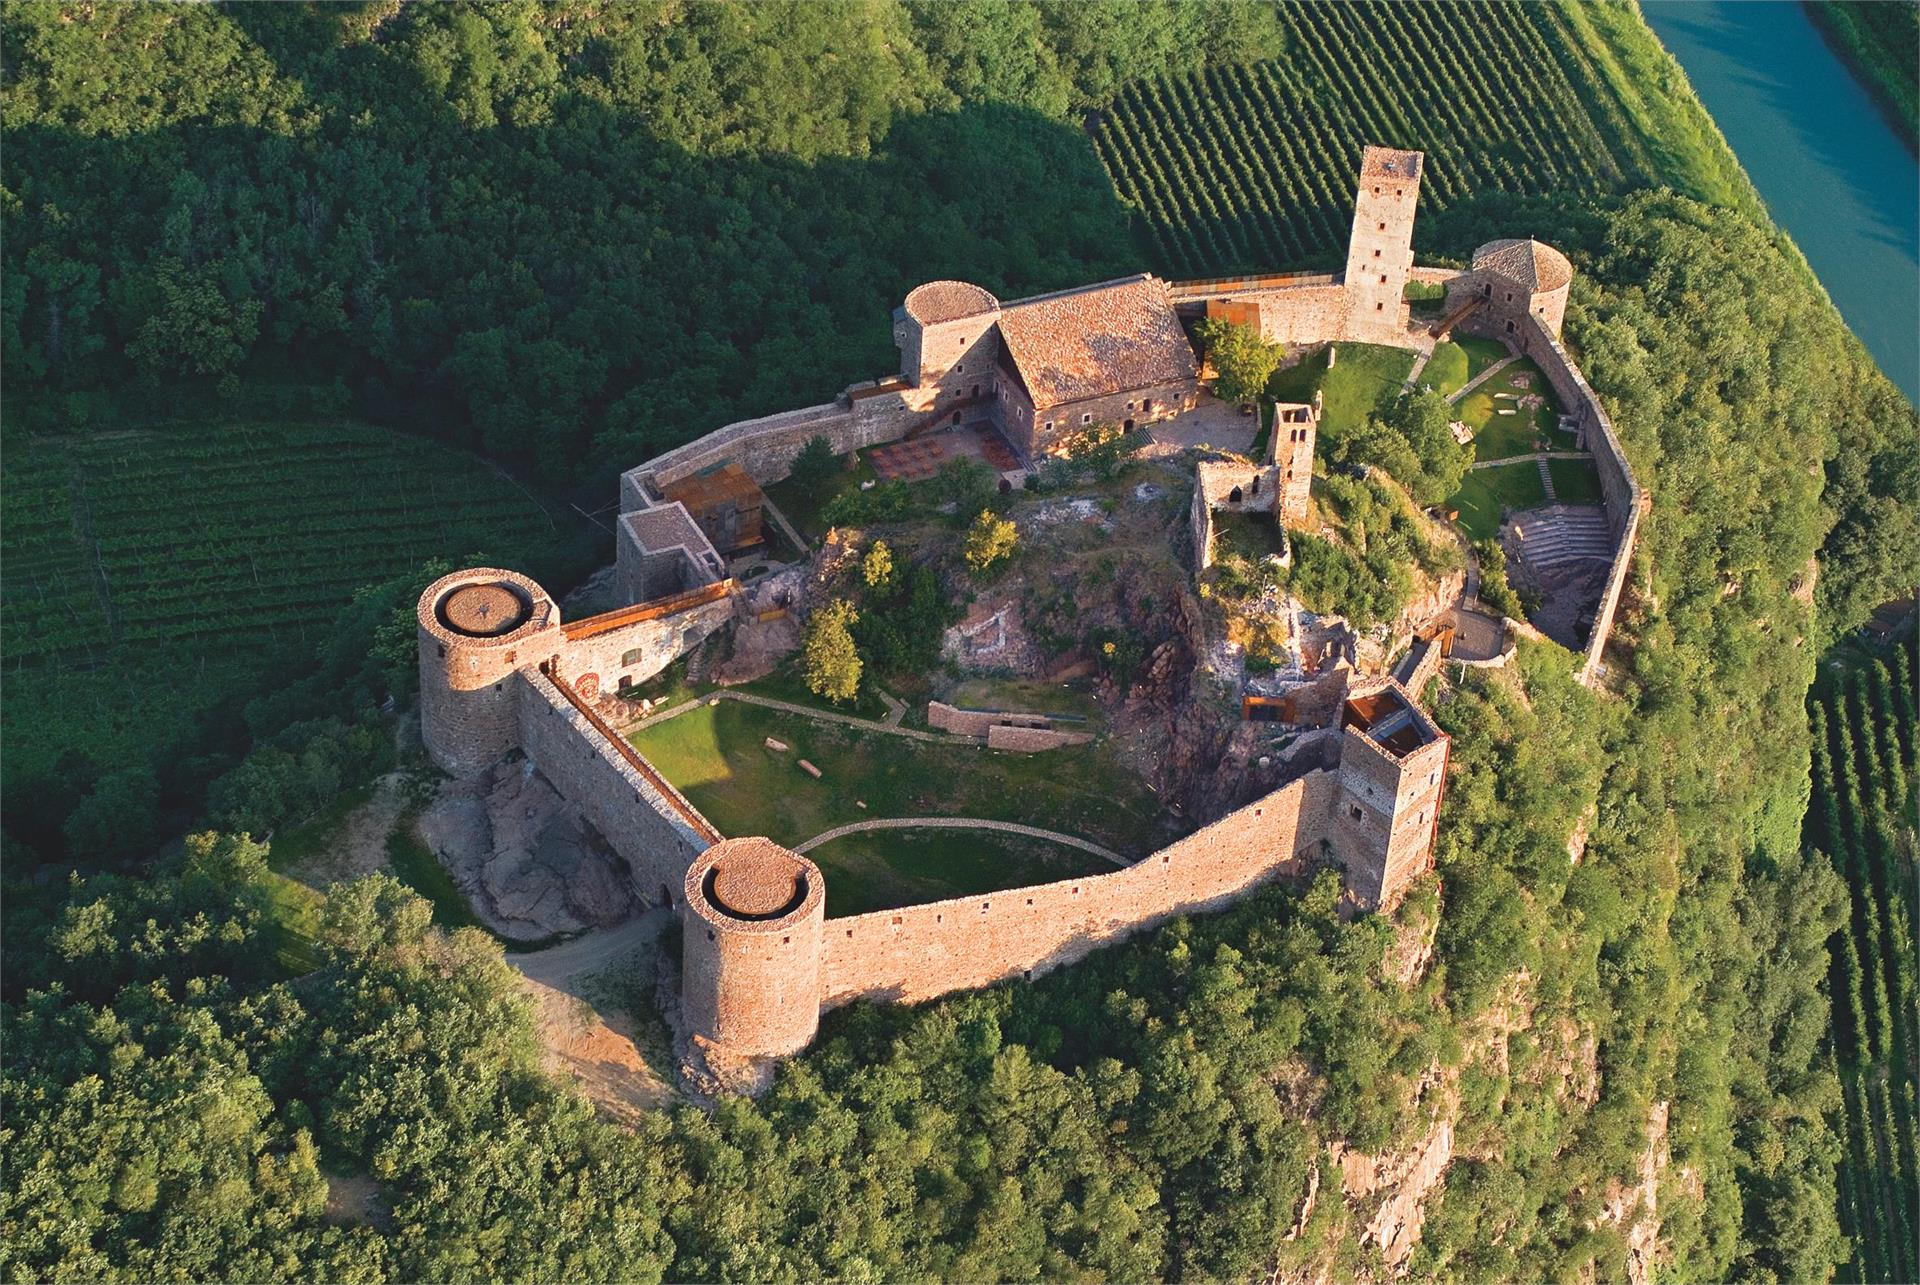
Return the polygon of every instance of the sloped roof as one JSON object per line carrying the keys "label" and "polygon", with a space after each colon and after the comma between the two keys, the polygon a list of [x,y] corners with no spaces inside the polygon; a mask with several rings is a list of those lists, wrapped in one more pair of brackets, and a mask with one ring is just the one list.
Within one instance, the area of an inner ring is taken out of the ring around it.
{"label": "sloped roof", "polygon": [[1570,282],[1572,274],[1571,265],[1564,255],[1550,246],[1531,239],[1503,239],[1484,244],[1474,251],[1473,270],[1491,272],[1532,291],[1547,291],[1561,288]]}
{"label": "sloped roof", "polygon": [[1103,395],[1196,379],[1198,370],[1194,354],[1175,315],[1164,282],[1146,273],[1136,276],[1005,304],[999,322],[1003,345],[1038,410]]}

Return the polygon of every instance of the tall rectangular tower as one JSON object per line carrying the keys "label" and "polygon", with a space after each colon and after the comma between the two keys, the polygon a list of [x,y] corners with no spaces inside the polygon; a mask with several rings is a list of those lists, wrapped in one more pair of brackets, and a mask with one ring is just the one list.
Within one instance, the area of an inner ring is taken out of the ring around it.
{"label": "tall rectangular tower", "polygon": [[1316,391],[1314,404],[1275,403],[1272,430],[1272,462],[1278,470],[1276,515],[1283,528],[1300,529],[1309,520],[1312,471],[1317,433],[1319,395]]}
{"label": "tall rectangular tower", "polygon": [[1342,743],[1339,767],[1340,787],[1329,835],[1345,869],[1347,890],[1363,909],[1392,909],[1410,884],[1432,866],[1432,851],[1451,742],[1393,679],[1380,679],[1351,688],[1341,711]]}
{"label": "tall rectangular tower", "polygon": [[1422,152],[1367,146],[1361,165],[1344,282],[1350,332],[1370,331],[1392,336],[1405,330],[1408,312],[1403,293],[1413,261],[1412,234],[1424,159]]}

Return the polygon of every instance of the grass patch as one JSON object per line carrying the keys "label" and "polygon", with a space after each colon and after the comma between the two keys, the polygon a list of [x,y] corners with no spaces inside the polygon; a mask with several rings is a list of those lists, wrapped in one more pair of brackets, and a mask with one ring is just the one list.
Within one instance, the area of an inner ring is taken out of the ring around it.
{"label": "grass patch", "polygon": [[1077,717],[1092,722],[1100,719],[1098,701],[1091,691],[1079,684],[1013,679],[972,678],[953,686],[940,699],[957,707],[979,710],[1025,712]]}
{"label": "grass patch", "polygon": [[1285,402],[1310,403],[1326,372],[1326,351],[1322,350],[1276,372],[1269,380],[1268,393],[1274,399]]}
{"label": "grass patch", "polygon": [[928,829],[863,832],[831,841],[808,853],[826,875],[828,917],[840,917],[1088,875],[1111,873],[1118,869],[1109,862],[1069,846],[1023,836],[985,831]]}
{"label": "grass patch", "polygon": [[861,682],[853,701],[839,705],[809,689],[802,674],[798,654],[782,663],[765,677],[739,686],[738,690],[827,712],[876,720],[883,719],[888,709],[874,692],[875,678],[871,672],[863,670]]}
{"label": "grass patch", "polygon": [[1226,511],[1216,515],[1214,525],[1215,539],[1214,550],[1216,559],[1237,556],[1256,563],[1270,554],[1282,554],[1285,549],[1285,540],[1277,523],[1269,515]]}
{"label": "grass patch", "polygon": [[338,834],[348,816],[371,799],[375,786],[368,784],[353,789],[339,796],[323,810],[307,822],[276,831],[269,845],[269,867],[275,871],[284,872],[305,866],[324,852]]}
{"label": "grass patch", "polygon": [[1456,341],[1443,341],[1436,344],[1421,374],[1421,382],[1444,395],[1451,395],[1464,385],[1469,378],[1470,360],[1465,350]]}
{"label": "grass patch", "polygon": [[[973,817],[1017,822],[1087,838],[1127,855],[1143,855],[1164,841],[1158,800],[1100,744],[1065,748],[1034,756],[992,751],[977,746],[935,744],[732,701],[723,701],[635,731],[629,740],[727,835],[764,835],[793,846],[849,822],[883,817]],[[817,781],[796,766],[803,757],[822,769]],[[763,743],[768,736],[789,744],[787,752],[769,751]]]}
{"label": "grass patch", "polygon": [[1342,343],[1337,346],[1337,357],[1331,369],[1326,369],[1319,388],[1324,397],[1322,430],[1343,436],[1357,429],[1379,404],[1400,392],[1415,360],[1415,354],[1407,350],[1375,345]]}
{"label": "grass patch", "polygon": [[327,900],[323,894],[283,874],[269,871],[264,882],[268,895],[268,913],[272,928],[270,935],[277,964],[290,976],[299,976],[319,967],[321,962],[316,942],[320,926],[321,909]]}
{"label": "grass patch", "polygon": [[1590,459],[1552,459],[1547,462],[1557,499],[1561,502],[1571,504],[1602,504],[1604,496],[1597,468],[1594,462]]}
{"label": "grass patch", "polygon": [[1529,460],[1512,464],[1470,470],[1460,490],[1447,501],[1447,507],[1458,510],[1460,526],[1474,539],[1496,538],[1506,512],[1534,507],[1544,503],[1546,498],[1536,462]]}
{"label": "grass patch", "polygon": [[836,473],[822,486],[804,486],[790,477],[765,488],[765,493],[803,536],[811,542],[818,542],[828,529],[820,518],[821,510],[841,495],[859,488],[863,482],[878,482],[878,476],[866,460],[856,454],[848,467]]}
{"label": "grass patch", "polygon": [[1532,453],[1540,448],[1539,430],[1535,419],[1524,412],[1501,414],[1502,408],[1513,408],[1512,402],[1495,402],[1486,391],[1476,391],[1460,402],[1461,419],[1476,429],[1473,444],[1476,461],[1498,460]]}
{"label": "grass patch", "polygon": [[1477,377],[1488,368],[1512,355],[1503,343],[1497,340],[1476,336],[1458,335],[1449,342],[1459,347],[1466,355],[1468,364],[1467,380]]}

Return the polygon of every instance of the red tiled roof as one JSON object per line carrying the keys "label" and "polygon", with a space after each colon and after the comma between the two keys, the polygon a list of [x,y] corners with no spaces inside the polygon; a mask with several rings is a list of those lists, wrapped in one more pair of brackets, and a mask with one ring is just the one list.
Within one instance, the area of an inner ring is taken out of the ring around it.
{"label": "red tiled roof", "polygon": [[1092,397],[1196,379],[1198,371],[1192,350],[1173,310],[1165,282],[1146,274],[1020,301],[1004,306],[999,321],[1004,348],[1031,395],[1036,411]]}

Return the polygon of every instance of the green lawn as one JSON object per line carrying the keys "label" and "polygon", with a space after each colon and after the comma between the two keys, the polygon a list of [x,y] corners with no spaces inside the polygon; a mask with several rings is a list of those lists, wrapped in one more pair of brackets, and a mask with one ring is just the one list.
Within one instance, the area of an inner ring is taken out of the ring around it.
{"label": "green lawn", "polygon": [[1505,345],[1497,340],[1474,336],[1456,335],[1451,342],[1457,345],[1466,353],[1468,361],[1468,380],[1476,377],[1489,367],[1511,355]]}
{"label": "green lawn", "polygon": [[1117,867],[1084,851],[1048,841],[988,831],[927,830],[868,831],[839,838],[807,853],[820,866],[827,879],[826,915],[839,917],[1075,877],[1113,872]]}
{"label": "green lawn", "polygon": [[1460,526],[1474,539],[1496,538],[1506,512],[1534,507],[1544,503],[1546,498],[1536,463],[1529,460],[1513,464],[1470,470],[1460,490],[1446,502],[1448,507],[1458,510]]}
{"label": "green lawn", "polygon": [[1339,435],[1356,430],[1379,404],[1400,392],[1415,360],[1415,354],[1408,350],[1375,345],[1343,343],[1336,346],[1337,356],[1333,367],[1325,372],[1319,388],[1324,396],[1322,429]]}
{"label": "green lawn", "polygon": [[[635,731],[630,741],[728,836],[765,835],[785,844],[798,844],[845,823],[881,817],[958,816],[1014,821],[1091,839],[1127,856],[1143,855],[1163,842],[1158,800],[1099,743],[1030,755],[991,751],[978,746],[934,744],[731,701],[722,701]],[[796,765],[803,757],[822,769],[823,778],[814,780]],[[790,745],[785,753],[765,748],[768,736]]]}
{"label": "green lawn", "polygon": [[1562,502],[1572,504],[1601,504],[1604,498],[1596,465],[1590,459],[1552,459],[1547,462],[1557,499]]}
{"label": "green lawn", "polygon": [[1474,455],[1476,461],[1496,460],[1532,453],[1540,448],[1538,425],[1533,417],[1523,412],[1500,414],[1502,408],[1512,408],[1512,402],[1495,402],[1486,391],[1477,391],[1460,401],[1456,408],[1462,421],[1474,427]]}
{"label": "green lawn", "polygon": [[1215,539],[1214,550],[1216,559],[1232,554],[1256,562],[1270,554],[1281,554],[1284,550],[1284,540],[1278,525],[1271,517],[1227,511],[1215,515]]}
{"label": "green lawn", "polygon": [[1326,372],[1325,351],[1312,355],[1276,372],[1268,383],[1268,394],[1278,401],[1298,403],[1310,403]]}
{"label": "green lawn", "polygon": [[1469,377],[1471,361],[1465,349],[1456,341],[1444,341],[1436,344],[1427,364],[1423,367],[1420,378],[1422,383],[1445,395],[1451,395],[1464,385]]}

